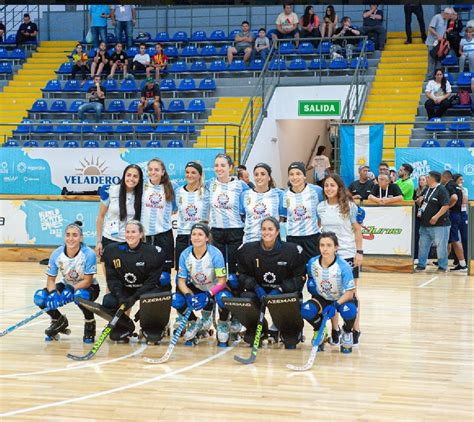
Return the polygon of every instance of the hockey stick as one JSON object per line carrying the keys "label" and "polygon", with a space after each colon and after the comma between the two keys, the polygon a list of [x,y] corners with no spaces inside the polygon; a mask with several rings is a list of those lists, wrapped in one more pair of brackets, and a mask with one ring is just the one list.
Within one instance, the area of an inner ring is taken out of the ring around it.
{"label": "hockey stick", "polygon": [[262,304],[261,304],[259,317],[253,344],[251,352],[249,358],[243,358],[234,354],[234,360],[243,364],[251,364],[255,362],[259,345],[260,345],[260,341],[263,329],[263,325],[265,317],[265,308],[266,310],[265,298],[262,298]]}
{"label": "hockey stick", "polygon": [[323,337],[323,334],[326,328],[326,324],[329,319],[328,316],[324,315],[317,337],[313,340],[312,347],[309,358],[306,364],[302,366],[296,366],[291,364],[287,364],[287,368],[294,371],[305,371],[311,369],[313,365],[316,358],[318,352],[319,346]]}
{"label": "hockey stick", "polygon": [[122,304],[117,311],[114,316],[104,329],[90,351],[85,355],[81,356],[75,355],[68,353],[67,356],[68,358],[73,360],[80,361],[90,360],[97,353],[99,349],[110,334],[110,332],[114,329],[125,310],[125,304]]}
{"label": "hockey stick", "polygon": [[2,337],[11,332],[27,324],[31,321],[39,317],[45,313],[49,311],[49,310],[50,309],[46,308],[40,310],[34,314],[28,317],[17,323],[10,326],[0,333],[0,337]]}
{"label": "hockey stick", "polygon": [[164,363],[168,361],[181,335],[181,334],[185,327],[192,312],[192,308],[188,308],[178,328],[175,332],[171,340],[167,350],[161,358],[157,359],[153,359],[145,357],[143,358],[147,363],[154,364],[159,364]]}

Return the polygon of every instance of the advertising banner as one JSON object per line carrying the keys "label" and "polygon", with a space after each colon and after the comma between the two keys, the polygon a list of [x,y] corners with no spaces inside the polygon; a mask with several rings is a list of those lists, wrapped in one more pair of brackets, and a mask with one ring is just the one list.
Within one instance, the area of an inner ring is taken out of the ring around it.
{"label": "advertising banner", "polygon": [[183,183],[185,163],[192,160],[198,161],[203,165],[206,180],[213,176],[213,165],[216,154],[220,153],[223,149],[179,148],[156,149],[150,148],[128,149],[115,149],[103,148],[91,149],[87,148],[73,149],[51,148],[0,148],[0,182],[2,194],[23,195],[29,194],[36,195],[59,195],[64,187],[71,191],[90,191],[95,190],[101,185],[119,183],[124,169],[128,164],[139,164],[146,172],[146,163],[153,158],[160,158],[166,163],[171,179],[179,184]]}

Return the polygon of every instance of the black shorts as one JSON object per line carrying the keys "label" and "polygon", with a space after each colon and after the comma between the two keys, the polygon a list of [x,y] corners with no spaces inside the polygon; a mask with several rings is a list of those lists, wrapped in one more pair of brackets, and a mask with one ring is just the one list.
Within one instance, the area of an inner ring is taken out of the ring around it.
{"label": "black shorts", "polygon": [[349,263],[352,268],[353,278],[355,279],[359,279],[360,277],[360,268],[359,266],[355,267],[353,266],[354,258],[344,258],[345,261]]}
{"label": "black shorts", "polygon": [[[325,298],[317,294],[312,296],[312,299],[317,302],[321,305],[321,312],[327,306],[335,302],[331,300],[328,300]],[[345,303],[353,303],[357,308],[358,306],[358,301],[357,297],[354,292],[353,299]]]}
{"label": "black shorts", "polygon": [[463,220],[462,213],[456,212],[450,212],[449,216],[450,216],[451,223],[449,235],[449,239],[448,243],[460,242],[460,235],[459,237],[460,229],[461,224],[462,226]]}
{"label": "black shorts", "polygon": [[146,242],[155,246],[159,246],[163,250],[165,254],[165,262],[163,266],[163,272],[170,272],[174,265],[174,240],[172,231],[171,229],[166,232],[156,234],[150,236],[146,236]]}
{"label": "black shorts", "polygon": [[133,62],[133,70],[136,72],[145,72],[148,66],[141,64],[143,63],[137,62]]}
{"label": "black shorts", "polygon": [[311,235],[305,236],[287,236],[287,242],[294,243],[302,247],[304,252],[305,260],[307,262],[313,257],[320,255],[319,243],[319,239],[322,234],[319,233]]}
{"label": "black shorts", "polygon": [[178,270],[179,264],[179,259],[181,254],[187,247],[191,245],[190,236],[191,235],[177,235],[176,239],[175,254],[175,269]]}

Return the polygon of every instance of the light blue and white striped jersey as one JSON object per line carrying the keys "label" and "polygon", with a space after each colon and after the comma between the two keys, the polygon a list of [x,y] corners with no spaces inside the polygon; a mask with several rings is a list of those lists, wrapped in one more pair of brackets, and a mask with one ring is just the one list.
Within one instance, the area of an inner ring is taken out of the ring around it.
{"label": "light blue and white striped jersey", "polygon": [[355,237],[352,225],[357,222],[357,215],[358,209],[355,203],[350,202],[349,209],[349,215],[344,218],[340,212],[339,204],[329,205],[326,200],[317,205],[318,214],[321,224],[321,228],[322,232],[334,232],[337,237],[339,245],[337,255],[343,258],[351,258],[355,257],[356,251]]}
{"label": "light blue and white striped jersey", "polygon": [[[84,280],[84,275],[93,275],[97,273],[96,254],[91,248],[83,244],[76,256],[69,258],[66,254],[66,248],[64,245],[59,247],[51,254],[46,274],[55,277],[60,273],[61,278],[61,282],[74,286],[78,283]],[[93,278],[92,283],[97,285],[97,280]]]}
{"label": "light blue and white striped jersey", "polygon": [[207,186],[210,194],[210,226],[213,228],[243,228],[244,224],[239,213],[240,197],[241,193],[249,189],[248,185],[242,181],[237,179],[233,179],[227,183],[220,183],[217,179],[213,179],[207,182]]}
{"label": "light blue and white striped jersey", "polygon": [[287,224],[287,236],[309,236],[320,232],[318,221],[317,206],[323,199],[323,195],[322,188],[316,185],[307,184],[301,193],[294,193],[289,187],[284,194],[284,206],[286,210]]}
{"label": "light blue and white striped jersey", "polygon": [[337,255],[334,262],[327,268],[322,268],[320,261],[321,256],[317,256],[310,259],[307,265],[308,276],[313,278],[315,280],[317,293],[321,296],[330,301],[336,301],[348,290],[355,289],[355,283],[353,278],[352,267],[342,258]]}
{"label": "light blue and white striped jersey", "polygon": [[186,279],[187,284],[192,284],[202,291],[209,291],[217,282],[217,277],[222,277],[226,276],[226,269],[223,255],[217,248],[208,244],[206,253],[199,259],[196,258],[193,253],[193,246],[189,246],[181,253],[179,261],[178,277]]}
{"label": "light blue and white striped jersey", "polygon": [[177,224],[178,222],[177,233],[179,235],[189,235],[191,232],[191,227],[196,223],[203,221],[208,221],[209,217],[209,190],[205,187],[194,192],[190,192],[186,190],[186,185],[178,187],[175,191],[175,196],[178,212],[178,217]]}
{"label": "light blue and white striped jersey", "polygon": [[[141,221],[144,226],[146,235],[149,236],[166,232],[172,229],[172,213],[176,211],[176,203],[174,199],[172,202],[166,200],[164,186],[163,184],[154,185],[147,181],[144,185],[143,191],[142,204]],[[173,181],[173,191],[177,186]]]}
{"label": "light blue and white striped jersey", "polygon": [[245,221],[243,243],[247,243],[253,241],[261,240],[261,220],[269,216],[276,218],[278,221],[280,216],[287,216],[283,207],[283,192],[279,189],[271,189],[264,193],[259,193],[253,190],[247,190],[242,193],[240,199],[240,213],[245,216]]}

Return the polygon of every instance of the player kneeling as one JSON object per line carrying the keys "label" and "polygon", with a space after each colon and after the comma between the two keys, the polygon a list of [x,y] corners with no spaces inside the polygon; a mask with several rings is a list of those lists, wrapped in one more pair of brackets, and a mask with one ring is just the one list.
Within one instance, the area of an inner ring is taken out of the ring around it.
{"label": "player kneeling", "polygon": [[326,232],[321,235],[319,242],[321,255],[311,258],[307,264],[308,280],[308,290],[313,297],[301,306],[301,314],[314,328],[316,332],[320,329],[325,329],[321,325],[323,314],[332,319],[338,311],[344,322],[341,343],[341,352],[348,353],[352,352],[353,338],[352,330],[357,314],[357,307],[356,288],[352,273],[352,267],[343,259],[336,255],[338,244],[337,236],[332,232]]}
{"label": "player kneeling", "polygon": [[[103,299],[103,305],[97,313],[110,321],[122,303],[128,311],[134,305],[136,301],[140,300],[140,310],[135,317],[136,321],[140,320],[141,333],[149,343],[159,343],[165,333],[169,319],[172,299],[170,277],[161,278],[162,269],[165,259],[165,253],[158,247],[144,243],[145,235],[143,226],[139,221],[133,220],[126,223],[125,234],[126,242],[110,244],[105,248],[103,256],[106,272],[107,285],[110,291]],[[130,337],[134,334],[135,324],[127,314],[123,314],[110,334],[110,340],[121,342],[128,342]]]}
{"label": "player kneeling", "polygon": [[190,322],[183,337],[188,344],[196,344],[199,338],[209,336],[212,325],[212,314],[215,298],[219,307],[219,320],[217,328],[217,335],[219,346],[227,345],[229,338],[229,312],[222,307],[221,296],[231,293],[225,290],[227,281],[225,263],[222,253],[215,247],[209,244],[210,238],[210,229],[206,224],[197,223],[192,226],[190,235],[191,245],[182,252],[179,259],[179,267],[177,276],[178,282],[177,291],[174,296],[173,303],[179,314],[177,324],[181,321],[188,308],[194,311],[201,311],[201,317],[198,321],[193,312],[189,318]]}
{"label": "player kneeling", "polygon": [[[68,321],[65,315],[60,313],[57,308],[74,301],[78,304],[78,299],[82,298],[93,301],[99,296],[99,286],[94,276],[97,272],[96,255],[94,251],[83,243],[82,223],[78,221],[66,226],[64,245],[58,247],[50,256],[47,272],[47,287],[36,291],[34,297],[34,303],[42,309],[48,308],[47,312],[52,318],[50,326],[45,330],[46,340],[59,339],[59,333],[69,334]],[[94,342],[96,331],[96,326],[93,313],[79,304],[85,319],[83,342],[88,343]],[[57,283],[55,282],[59,272],[62,279]]]}

